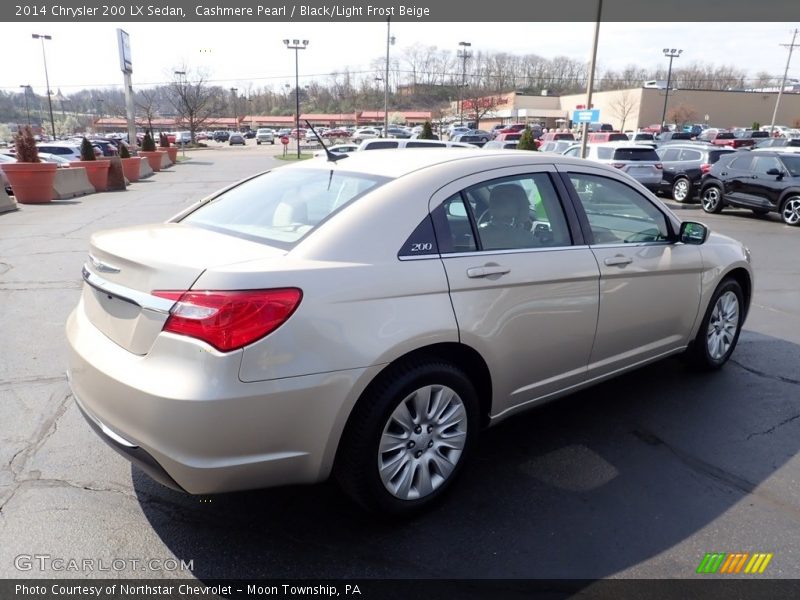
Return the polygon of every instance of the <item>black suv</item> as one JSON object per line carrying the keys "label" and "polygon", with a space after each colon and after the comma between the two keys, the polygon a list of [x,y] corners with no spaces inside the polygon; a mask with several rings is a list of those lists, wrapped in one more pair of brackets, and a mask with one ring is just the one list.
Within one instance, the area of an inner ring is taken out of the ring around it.
{"label": "black suv", "polygon": [[228,131],[215,131],[213,134],[213,141],[226,142],[229,140],[230,134]]}
{"label": "black suv", "polygon": [[718,213],[726,206],[748,208],[758,215],[764,215],[770,212],[778,212],[785,224],[795,226],[800,225],[800,154],[795,154],[766,151],[736,152],[721,157],[701,182],[701,199],[703,209],[709,213]]}
{"label": "black suv", "polygon": [[676,201],[682,203],[691,201],[699,188],[702,176],[710,171],[712,165],[718,161],[720,157],[726,154],[735,153],[733,149],[713,146],[705,144],[684,142],[683,144],[673,143],[658,147],[656,151],[663,165],[662,180],[658,191],[668,194]]}

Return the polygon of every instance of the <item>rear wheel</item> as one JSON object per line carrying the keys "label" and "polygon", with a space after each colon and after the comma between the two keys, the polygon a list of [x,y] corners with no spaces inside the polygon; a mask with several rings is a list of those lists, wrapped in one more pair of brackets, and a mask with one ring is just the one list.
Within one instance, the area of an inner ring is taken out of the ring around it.
{"label": "rear wheel", "polygon": [[794,195],[785,200],[782,206],[781,213],[781,218],[786,225],[796,226],[800,225],[800,196]]}
{"label": "rear wheel", "polygon": [[687,357],[693,366],[706,370],[718,369],[727,362],[736,346],[744,318],[744,295],[741,287],[737,281],[731,278],[727,278],[722,281],[712,297],[694,342],[687,352]]}
{"label": "rear wheel", "polygon": [[708,213],[720,213],[723,207],[722,194],[720,187],[714,185],[710,185],[704,189],[701,199],[703,210]]}
{"label": "rear wheel", "polygon": [[683,177],[680,177],[675,180],[672,187],[672,198],[676,201],[682,203],[688,201],[690,197],[691,187],[689,180]]}
{"label": "rear wheel", "polygon": [[453,364],[433,360],[403,364],[395,368],[361,398],[348,423],[341,444],[334,471],[335,476],[344,491],[365,508],[378,513],[398,515],[414,512],[435,502],[452,484],[464,462],[477,432],[478,422],[478,400],[474,387],[464,372]]}

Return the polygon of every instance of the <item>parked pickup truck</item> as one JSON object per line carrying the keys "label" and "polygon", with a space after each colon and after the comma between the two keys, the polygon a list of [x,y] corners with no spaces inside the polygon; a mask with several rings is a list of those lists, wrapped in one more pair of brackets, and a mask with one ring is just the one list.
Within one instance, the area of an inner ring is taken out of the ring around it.
{"label": "parked pickup truck", "polygon": [[756,140],[752,138],[741,138],[736,136],[734,132],[721,132],[717,134],[712,143],[718,146],[727,146],[735,149],[754,146],[756,142]]}

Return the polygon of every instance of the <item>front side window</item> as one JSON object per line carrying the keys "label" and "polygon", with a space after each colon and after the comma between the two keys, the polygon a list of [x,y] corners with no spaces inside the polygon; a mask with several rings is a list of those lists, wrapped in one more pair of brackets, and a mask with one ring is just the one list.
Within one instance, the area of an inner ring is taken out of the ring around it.
{"label": "front side window", "polygon": [[594,244],[613,244],[668,241],[669,237],[669,229],[665,215],[654,206],[648,199],[626,184],[611,178],[587,174],[570,173],[569,177],[579,197],[590,226]]}
{"label": "front side window", "polygon": [[198,208],[182,219],[182,222],[265,242],[280,247],[289,248],[330,216],[355,199],[385,183],[389,179],[357,173],[339,172],[332,169],[278,169],[246,181]]}
{"label": "front side window", "polygon": [[771,169],[780,169],[781,166],[777,158],[766,156],[755,157],[753,164],[753,171],[760,174],[766,174]]}
{"label": "front side window", "polygon": [[468,188],[446,200],[435,212],[434,219],[445,232],[441,235],[452,252],[485,251],[564,246],[571,245],[571,238],[559,198],[547,173],[535,173],[491,180]]}

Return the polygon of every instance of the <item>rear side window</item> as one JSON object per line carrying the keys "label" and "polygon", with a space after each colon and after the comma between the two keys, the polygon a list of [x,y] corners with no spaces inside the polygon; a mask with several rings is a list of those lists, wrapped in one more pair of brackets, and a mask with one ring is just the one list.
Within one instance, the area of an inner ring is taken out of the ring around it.
{"label": "rear side window", "polygon": [[391,149],[396,149],[398,146],[398,142],[386,140],[386,141],[380,140],[382,141],[370,142],[364,148],[364,150]]}
{"label": "rear side window", "polygon": [[429,143],[415,142],[411,141],[406,144],[406,148],[423,148],[442,147],[446,147],[446,144],[433,143]]}
{"label": "rear side window", "polygon": [[658,162],[659,158],[654,149],[648,148],[619,148],[614,151],[614,160],[627,161],[645,161]]}
{"label": "rear side window", "polygon": [[278,169],[249,180],[237,186],[198,208],[184,218],[181,222],[268,243],[275,246],[288,249],[332,215],[357,198],[385,183],[388,179],[356,173],[338,172],[332,169]]}
{"label": "rear side window", "polygon": [[752,160],[752,156],[742,156],[733,160],[730,165],[731,168],[743,170],[749,170]]}
{"label": "rear side window", "polygon": [[700,151],[688,149],[683,149],[680,156],[680,160],[685,161],[698,161],[702,160],[702,154]]}
{"label": "rear side window", "polygon": [[732,154],[736,151],[710,151],[708,157],[708,164],[715,164],[720,158],[722,156],[726,154]]}
{"label": "rear side window", "polygon": [[670,149],[662,150],[656,153],[661,155],[661,160],[666,161],[675,161],[679,160],[680,156],[680,150],[675,148]]}

